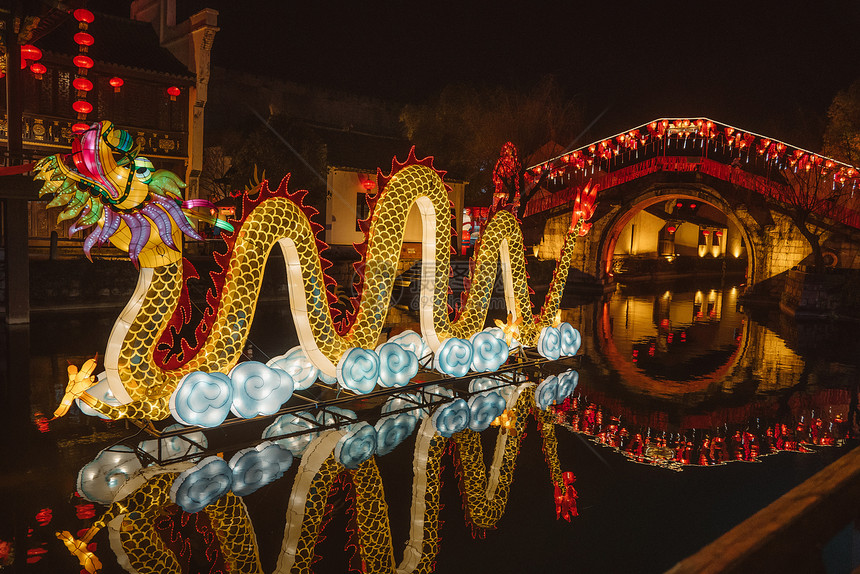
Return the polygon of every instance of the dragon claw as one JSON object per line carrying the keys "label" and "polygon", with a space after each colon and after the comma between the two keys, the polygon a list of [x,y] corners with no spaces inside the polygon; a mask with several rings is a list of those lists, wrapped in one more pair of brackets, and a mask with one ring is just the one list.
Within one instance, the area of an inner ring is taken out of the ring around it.
{"label": "dragon claw", "polygon": [[70,364],[67,369],[69,380],[63,397],[53,416],[54,419],[64,416],[68,411],[71,406],[73,401],[78,398],[87,390],[95,385],[96,381],[92,374],[96,367],[97,355],[95,357],[86,361],[79,370],[76,365]]}
{"label": "dragon claw", "polygon": [[57,538],[62,541],[72,555],[78,558],[80,565],[90,574],[94,574],[102,569],[102,564],[96,555],[87,549],[87,542],[82,540],[76,540],[68,531],[56,532]]}

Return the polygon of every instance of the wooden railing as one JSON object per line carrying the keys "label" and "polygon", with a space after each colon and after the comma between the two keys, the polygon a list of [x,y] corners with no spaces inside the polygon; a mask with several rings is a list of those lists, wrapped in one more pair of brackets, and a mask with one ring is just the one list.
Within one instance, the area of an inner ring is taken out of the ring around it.
{"label": "wooden railing", "polygon": [[675,565],[667,574],[746,573],[824,572],[821,557],[821,548],[848,524],[860,517],[860,448],[859,446],[698,552]]}

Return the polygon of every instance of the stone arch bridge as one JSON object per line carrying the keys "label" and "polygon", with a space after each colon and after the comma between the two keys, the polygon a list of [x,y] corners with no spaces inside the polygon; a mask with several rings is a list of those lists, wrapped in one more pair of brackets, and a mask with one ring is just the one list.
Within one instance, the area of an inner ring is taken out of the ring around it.
{"label": "stone arch bridge", "polygon": [[[856,168],[754,133],[702,118],[698,119],[661,119],[567,153],[530,168],[526,176],[528,184],[541,186],[526,205],[526,242],[540,259],[557,258],[577,193],[589,183],[598,185],[598,206],[589,240],[577,242],[576,265],[595,282],[610,284],[619,259],[640,255],[671,260],[681,250],[702,257],[746,259],[748,289],[765,286],[808,257],[812,249],[791,220],[778,208],[791,190],[787,180],[788,172],[814,169],[846,193],[838,205],[824,204],[816,218],[829,265],[860,269],[860,192],[857,188],[860,174]],[[647,212],[650,223],[636,237],[635,221]],[[688,231],[676,233],[684,222]]]}

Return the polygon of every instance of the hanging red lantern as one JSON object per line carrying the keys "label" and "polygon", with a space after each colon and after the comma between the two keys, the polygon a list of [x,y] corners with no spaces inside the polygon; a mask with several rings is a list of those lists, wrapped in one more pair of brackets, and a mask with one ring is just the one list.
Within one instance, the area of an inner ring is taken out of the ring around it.
{"label": "hanging red lantern", "polygon": [[93,107],[90,103],[85,100],[76,100],[72,106],[74,111],[80,114],[86,114],[90,113],[93,109]]}
{"label": "hanging red lantern", "polygon": [[22,69],[22,70],[27,68],[28,64],[26,59],[22,57],[20,60],[20,69]]}
{"label": "hanging red lantern", "polygon": [[43,75],[47,71],[46,67],[42,64],[37,62],[30,66],[30,71],[35,75],[36,79],[42,80]]}
{"label": "hanging red lantern", "polygon": [[86,69],[92,68],[94,63],[90,57],[83,55],[78,55],[73,58],[73,63],[76,67]]}
{"label": "hanging red lantern", "polygon": [[722,237],[723,235],[723,231],[721,230],[717,230],[716,229],[715,234],[718,237]]}
{"label": "hanging red lantern", "polygon": [[702,235],[706,237],[708,237],[710,234],[710,230],[706,229],[703,229],[702,231]]}
{"label": "hanging red lantern", "polygon": [[124,83],[123,79],[119,77],[113,77],[109,80],[109,84],[114,88],[114,92],[116,93],[120,92],[120,90]]}
{"label": "hanging red lantern", "polygon": [[83,8],[78,8],[73,13],[73,17],[78,21],[83,24],[88,24],[94,22],[94,17],[93,13],[88,10]]}
{"label": "hanging red lantern", "polygon": [[374,188],[375,184],[371,179],[367,179],[362,182],[362,186],[363,186],[365,190],[369,191]]}
{"label": "hanging red lantern", "polygon": [[77,90],[87,92],[93,90],[93,85],[91,81],[86,78],[78,77],[73,82],[73,87]]}
{"label": "hanging red lantern", "polygon": [[77,134],[82,133],[88,129],[89,129],[89,126],[85,123],[77,123],[71,126],[71,128],[72,132]]}
{"label": "hanging red lantern", "polygon": [[675,233],[677,228],[675,226],[671,225],[667,227],[667,231],[669,234],[673,234]]}
{"label": "hanging red lantern", "polygon": [[93,36],[86,32],[79,32],[74,35],[74,39],[75,43],[79,45],[82,51],[86,51],[86,48],[94,44],[94,40]]}
{"label": "hanging red lantern", "polygon": [[167,89],[167,93],[170,97],[170,101],[175,101],[177,96],[179,96],[181,92],[179,88],[175,86],[172,86]]}
{"label": "hanging red lantern", "polygon": [[42,51],[35,46],[30,44],[20,46],[21,56],[22,58],[33,61],[36,61],[42,58]]}

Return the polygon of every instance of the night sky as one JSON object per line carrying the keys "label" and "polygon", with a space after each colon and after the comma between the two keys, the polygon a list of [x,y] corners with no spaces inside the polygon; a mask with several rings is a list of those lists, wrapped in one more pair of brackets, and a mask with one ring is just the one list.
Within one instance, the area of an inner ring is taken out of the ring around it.
{"label": "night sky", "polygon": [[[496,2],[346,2],[338,0],[300,3],[282,0],[176,0],[179,20],[206,6],[219,10],[219,27],[213,50],[213,65],[266,73],[276,77],[401,101],[420,101],[448,83],[498,83],[514,87],[528,87],[544,74],[554,74],[570,95],[579,97],[586,106],[588,117],[597,120],[593,132],[599,138],[665,116],[703,116],[805,145],[802,134],[821,130],[828,106],[836,92],[860,77],[860,2],[836,1],[815,3],[786,0],[703,2],[682,1],[614,2],[526,2],[515,4]],[[103,0],[89,3],[94,8],[125,14],[123,2]]]}

